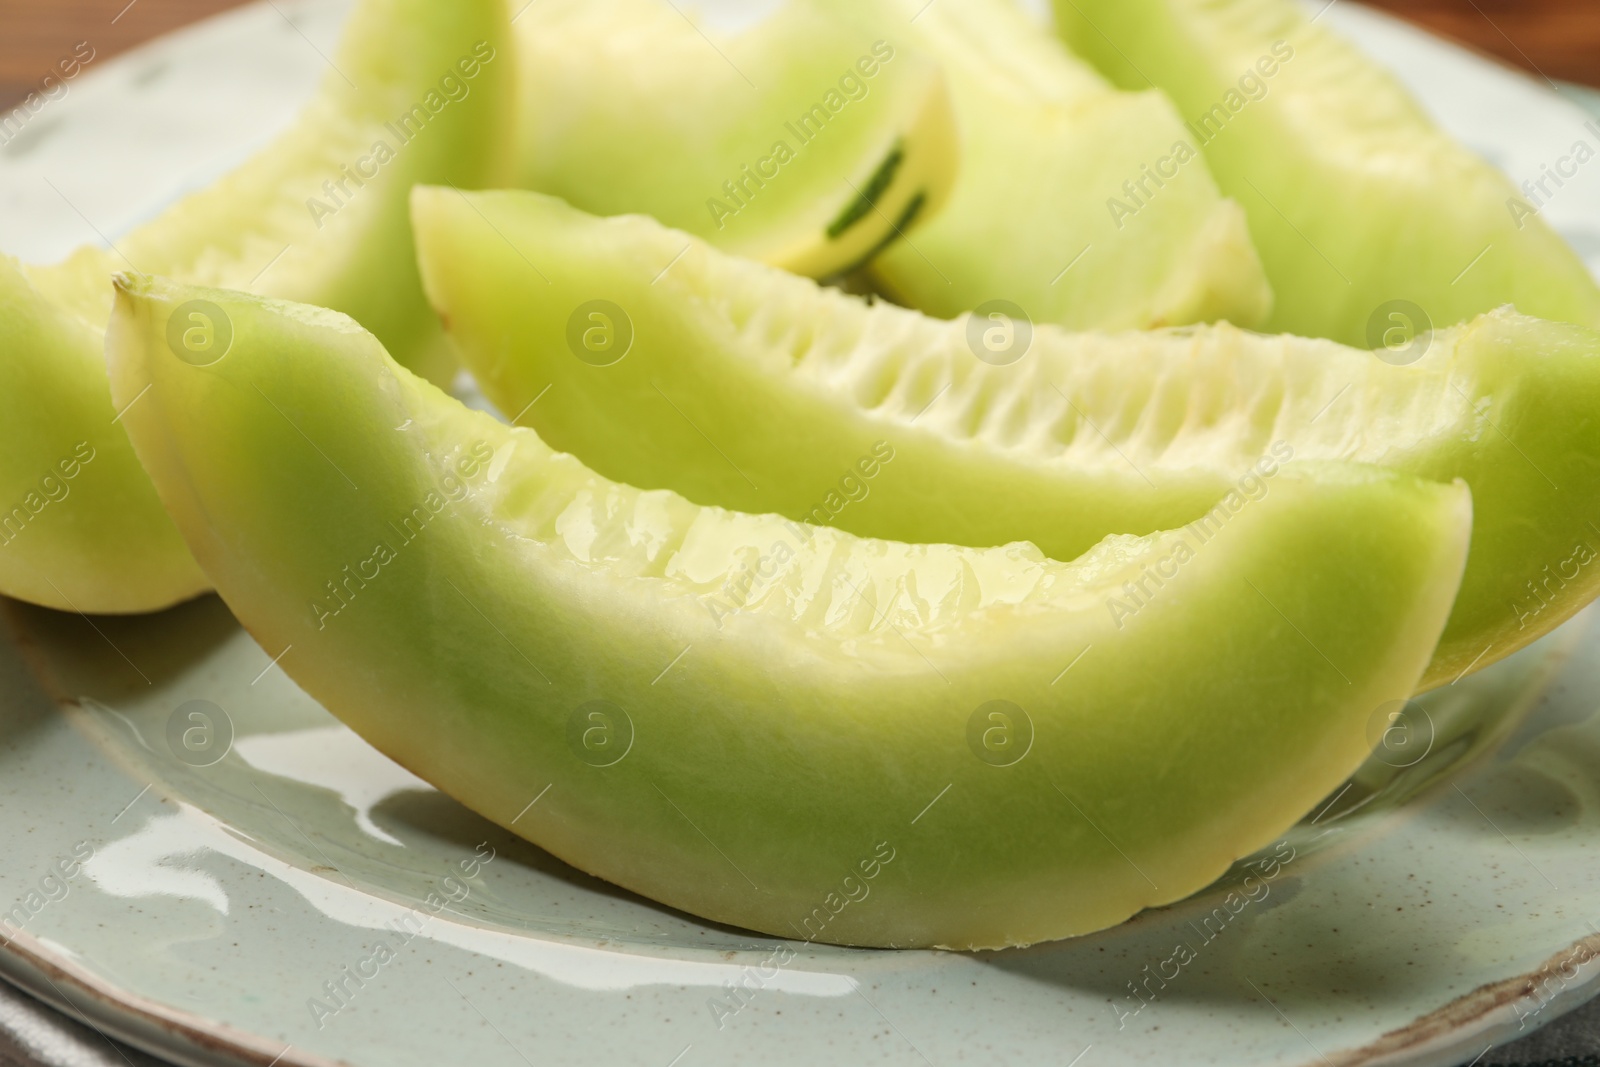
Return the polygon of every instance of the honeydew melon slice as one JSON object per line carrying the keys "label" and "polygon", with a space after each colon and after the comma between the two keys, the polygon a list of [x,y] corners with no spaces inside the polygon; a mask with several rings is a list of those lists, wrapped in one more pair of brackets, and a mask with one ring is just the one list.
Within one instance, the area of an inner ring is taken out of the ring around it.
{"label": "honeydew melon slice", "polygon": [[[127,444],[109,392],[100,348],[111,305],[111,273],[128,266],[330,305],[356,316],[421,371],[442,374],[448,349],[421,291],[409,231],[407,192],[417,180],[472,185],[500,174],[514,72],[506,13],[500,0],[364,0],[351,15],[342,46],[320,92],[291,129],[242,167],[117,242],[116,252],[87,247],[53,267],[22,268],[0,261],[0,592],[55,608],[97,612],[140,612],[165,607],[207,588]],[[65,477],[80,444],[95,456],[77,476]],[[205,322],[197,319],[187,337],[200,346],[208,343]]]}
{"label": "honeydew melon slice", "polygon": [[[775,934],[875,946],[1003,947],[1094,930],[1201,888],[1237,857],[1269,842],[1363,761],[1385,704],[1412,692],[1448,613],[1468,545],[1469,492],[1366,466],[1319,465],[1281,470],[1270,493],[1202,541],[1195,531],[1110,539],[1077,563],[1052,562],[1024,543],[990,550],[879,541],[766,516],[730,512],[608,481],[536,437],[464,407],[398,366],[352,320],[324,310],[144,279],[123,279],[107,347],[117,401],[149,393],[125,418],[136,450],[197,557],[230,607],[299,684],[380,749],[484,815],[589,872],[695,914]],[[227,355],[203,368],[175,357],[164,341],[170,319],[196,298],[216,304],[234,335]],[[1171,575],[1140,612],[1114,622],[1105,603],[1156,567]]]}
{"label": "honeydew melon slice", "polygon": [[1509,303],[1530,316],[1600,326],[1600,290],[1578,257],[1534,214],[1533,205],[1496,170],[1440,130],[1395,78],[1291,0],[1072,0],[1056,4],[1058,24],[1071,45],[1124,88],[1144,88],[1151,78],[1177,102],[1223,191],[1244,205],[1276,298],[1269,328],[1370,346],[1388,330],[1451,325]]}
{"label": "honeydew melon slice", "polygon": [[111,304],[110,273],[129,268],[331,307],[356,317],[405,360],[437,372],[439,337],[421,295],[411,245],[406,196],[419,181],[470,187],[501,183],[510,170],[506,134],[513,122],[515,65],[505,5],[488,0],[443,4],[430,0],[363,0],[350,15],[337,53],[316,97],[278,140],[213,185],[188,196],[108,249],[84,249],[60,264],[31,271],[40,287],[81,310],[103,328]]}
{"label": "honeydew melon slice", "polygon": [[111,405],[103,352],[103,334],[64,307],[38,294],[16,262],[0,255],[0,486],[0,593],[69,611],[75,605],[103,613],[144,611],[201,593],[209,587],[144,474]]}
{"label": "honeydew melon slice", "polygon": [[948,93],[939,66],[911,49],[905,27],[888,27],[880,37],[845,9],[835,11],[809,0],[791,0],[762,20],[733,34],[695,23],[678,6],[653,0],[539,0],[517,17],[522,106],[518,184],[550,193],[600,214],[641,211],[749,257],[819,278],[848,270],[939,209],[954,178],[958,154]]}
{"label": "honeydew melon slice", "polygon": [[[1270,312],[1271,294],[1242,209],[1222,195],[1171,102],[1160,92],[1125,93],[1114,88],[1009,0],[927,5],[926,0],[880,0],[873,6],[887,25],[912,26],[916,42],[945,65],[962,143],[962,163],[950,201],[906,242],[897,242],[872,263],[878,286],[902,302],[945,319],[1002,298],[1022,308],[1032,319],[1081,328],[1145,328],[1225,319],[1241,326],[1259,326]],[[1150,194],[1144,209],[1124,212],[1112,205],[1128,197],[1124,184]]]}
{"label": "honeydew melon slice", "polygon": [[[458,195],[418,188],[413,211],[427,289],[490,398],[504,411],[612,479],[678,491],[696,501],[835,525],[864,536],[988,546],[1029,539],[1054,559],[1072,559],[1111,532],[1142,533],[1185,525],[1257,486],[1252,467],[1261,457],[1367,461],[1473,486],[1477,519],[1471,561],[1450,625],[1425,680],[1430,687],[1501,659],[1566,620],[1600,589],[1600,393],[1600,335],[1501,311],[1375,354],[1321,341],[1247,333],[1225,325],[1137,334],[1073,334],[1054,327],[936,320],[890,305],[877,305],[720,253],[643,217],[598,219],[529,192]],[[541,263],[547,283],[531,276],[523,257]],[[591,353],[584,341],[620,343]]]}

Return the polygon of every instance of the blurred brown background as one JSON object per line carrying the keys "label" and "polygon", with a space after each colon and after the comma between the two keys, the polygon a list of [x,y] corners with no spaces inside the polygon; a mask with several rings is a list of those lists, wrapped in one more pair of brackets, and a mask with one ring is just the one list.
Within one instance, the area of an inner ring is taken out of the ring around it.
{"label": "blurred brown background", "polygon": [[245,0],[132,0],[47,0],[0,0],[0,111],[20,102],[62,58],[70,56],[76,43],[87,40],[96,52],[89,69],[118,53],[175,28],[241,4]]}
{"label": "blurred brown background", "polygon": [[[0,110],[16,103],[79,41],[89,40],[99,62],[142,41],[199,18],[238,5],[241,0],[69,0],[0,0]],[[1600,0],[1367,0],[1436,31],[1544,75],[1600,87]]]}
{"label": "blurred brown background", "polygon": [[1373,4],[1523,68],[1536,70],[1548,77],[1600,88],[1600,3],[1595,0],[1365,0]]}

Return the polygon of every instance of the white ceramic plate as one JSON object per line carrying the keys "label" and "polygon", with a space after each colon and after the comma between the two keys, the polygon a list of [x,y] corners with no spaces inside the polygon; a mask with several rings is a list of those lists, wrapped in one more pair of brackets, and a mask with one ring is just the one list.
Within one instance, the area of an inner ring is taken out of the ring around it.
{"label": "white ceramic plate", "polygon": [[[153,618],[92,620],[9,604],[0,649],[0,907],[0,973],[109,1032],[186,1064],[411,1065],[842,1063],[1189,1064],[1458,1064],[1551,1018],[1599,991],[1600,909],[1600,720],[1593,716],[1600,647],[1585,618],[1499,666],[1425,699],[1429,718],[1257,863],[1191,900],[1090,938],[1002,953],[872,952],[785,943],[700,922],[585,877],[473,816],[370,749],[290,683],[213,598]],[[342,3],[253,5],[88,71],[0,151],[0,249],[37,260],[116,234],[222,171],[283,126],[309,93],[334,45]],[[1407,79],[1446,125],[1521,181],[1595,134],[1580,112],[1535,83],[1344,2],[1326,14]],[[1600,257],[1600,168],[1571,180],[1545,212],[1589,257]],[[176,739],[184,729],[212,729],[210,755],[198,757]]]}

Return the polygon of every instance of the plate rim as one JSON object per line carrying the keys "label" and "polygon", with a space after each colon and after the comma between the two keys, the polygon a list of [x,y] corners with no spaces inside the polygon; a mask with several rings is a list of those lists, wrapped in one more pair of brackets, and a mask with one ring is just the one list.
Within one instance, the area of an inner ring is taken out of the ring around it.
{"label": "plate rim", "polygon": [[[348,1061],[329,1059],[286,1043],[275,1052],[268,1038],[214,1019],[167,1005],[125,988],[76,961],[51,953],[42,940],[25,931],[17,931],[0,948],[0,978],[25,994],[89,1028],[183,1067],[351,1067]],[[94,1009],[92,1013],[66,995],[62,983],[78,992]]]}

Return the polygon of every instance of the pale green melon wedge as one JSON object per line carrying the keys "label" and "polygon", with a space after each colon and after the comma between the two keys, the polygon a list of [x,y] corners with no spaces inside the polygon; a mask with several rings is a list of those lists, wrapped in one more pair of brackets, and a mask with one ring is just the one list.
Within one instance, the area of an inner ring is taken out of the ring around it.
{"label": "pale green melon wedge", "polygon": [[1158,85],[1176,101],[1224,192],[1244,205],[1276,299],[1270,328],[1368,346],[1390,328],[1415,328],[1419,311],[1435,326],[1449,326],[1507,303],[1540,318],[1600,326],[1600,291],[1580,260],[1533,212],[1525,197],[1491,166],[1439,130],[1397,81],[1292,0],[1069,0],[1056,4],[1058,24],[1071,44],[1126,89]]}
{"label": "pale green melon wedge", "polygon": [[117,241],[115,251],[85,249],[61,265],[33,269],[39,285],[103,325],[111,304],[109,273],[132,269],[331,307],[356,317],[406,361],[429,373],[441,372],[439,342],[421,296],[409,243],[406,195],[418,181],[472,188],[504,181],[511,162],[506,140],[514,111],[515,60],[505,5],[488,0],[362,0],[345,27],[342,44],[317,96],[285,134],[238,169]]}
{"label": "pale green melon wedge", "polygon": [[[376,340],[334,312],[145,280],[125,280],[107,347],[118,401],[150,391],[125,419],[136,449],[191,547],[231,608],[296,681],[379,748],[474,809],[585,870],[685,911],[777,935],[875,946],[999,947],[1088,932],[1200,889],[1239,856],[1270,842],[1363,761],[1391,702],[1413,691],[1450,609],[1468,545],[1468,491],[1373,468],[1320,464],[1278,472],[1268,495],[1212,530],[1110,539],[1076,564],[1048,561],[1027,544],[986,550],[896,543],[695,505],[667,491],[644,492],[606,480],[536,438],[462,406],[390,361]],[[173,356],[163,340],[171,315],[192,299],[212,300],[231,321],[233,346],[203,368]],[[1141,610],[1120,618],[1107,605],[1156,573],[1167,575]]]}
{"label": "pale green melon wedge", "polygon": [[[1463,592],[1426,682],[1431,686],[1496,661],[1553,628],[1600,593],[1600,370],[1600,335],[1502,312],[1377,355],[1326,342],[1256,335],[1225,326],[1136,334],[1072,334],[1053,327],[938,319],[862,300],[717,252],[641,217],[600,220],[527,192],[458,195],[420,188],[413,198],[427,289],[494,403],[610,478],[682,492],[696,501],[834,524],[861,535],[988,546],[1027,538],[1055,559],[1071,559],[1111,532],[1146,533],[1195,521],[1232,490],[1252,491],[1259,456],[1361,460],[1473,486],[1478,524]],[[623,331],[607,334],[593,317],[600,298]]]}
{"label": "pale green melon wedge", "polygon": [[850,269],[939,209],[955,176],[958,154],[948,93],[939,66],[912,50],[905,26],[874,27],[811,0],[790,0],[772,15],[734,34],[692,22],[695,13],[658,0],[538,0],[517,17],[522,107],[518,184],[557,195],[597,213],[643,212],[750,257],[818,278]]}
{"label": "pale green melon wedge", "polygon": [[[500,175],[514,71],[506,14],[499,0],[366,0],[356,8],[322,90],[289,132],[242,167],[117,242],[117,252],[84,248],[59,265],[18,270],[11,262],[0,265],[0,405],[0,505],[14,521],[0,541],[0,592],[56,608],[98,613],[154,610],[201,592],[206,586],[123,439],[105,376],[101,338],[111,305],[111,272],[130,266],[332,306],[358,317],[415,368],[438,377],[454,363],[421,290],[411,246],[406,196],[417,180],[473,185]],[[39,508],[42,480],[82,441],[96,454],[62,499]],[[26,536],[16,536],[17,507],[28,513]]]}
{"label": "pale green melon wedge", "polygon": [[144,474],[111,404],[105,369],[102,333],[33,289],[15,260],[0,258],[0,441],[0,593],[56,608],[116,612],[149,610],[200,593],[209,587]]}
{"label": "pale green melon wedge", "polygon": [[[1241,208],[1222,197],[1197,147],[1183,145],[1187,135],[1173,105],[1160,92],[1119,92],[1008,0],[926,4],[926,0],[875,0],[865,6],[887,27],[913,31],[915,41],[943,63],[950,84],[962,143],[962,162],[951,201],[908,240],[891,246],[872,266],[880,286],[903,302],[945,319],[1000,298],[1021,307],[1032,319],[1082,328],[1143,328],[1223,319],[1248,327],[1265,321],[1272,297]],[[1125,198],[1124,183],[1142,183],[1151,194],[1147,208],[1136,213],[1116,210],[1113,198]],[[861,0],[835,0],[859,10]]]}

